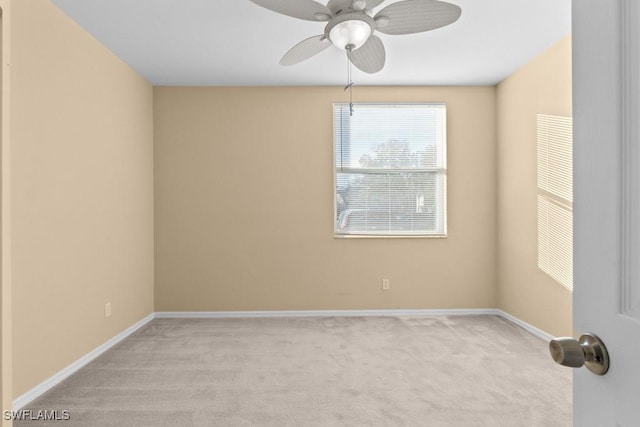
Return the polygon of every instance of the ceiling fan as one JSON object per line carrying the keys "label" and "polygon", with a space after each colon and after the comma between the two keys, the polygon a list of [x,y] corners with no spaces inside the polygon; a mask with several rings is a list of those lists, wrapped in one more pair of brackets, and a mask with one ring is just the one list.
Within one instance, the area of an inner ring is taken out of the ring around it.
{"label": "ceiling fan", "polygon": [[373,34],[376,30],[389,35],[397,35],[417,33],[437,29],[453,23],[461,16],[461,8],[453,4],[436,0],[404,0],[393,3],[381,10],[373,16],[369,13],[385,0],[329,0],[326,6],[313,0],[250,0],[255,4],[279,13],[301,19],[312,21],[323,21],[327,22],[323,33],[304,40],[293,47],[280,60],[280,65],[293,65],[310,58],[332,45],[346,51],[349,59],[357,68],[368,73],[376,73],[384,67],[386,54],[382,40]]}

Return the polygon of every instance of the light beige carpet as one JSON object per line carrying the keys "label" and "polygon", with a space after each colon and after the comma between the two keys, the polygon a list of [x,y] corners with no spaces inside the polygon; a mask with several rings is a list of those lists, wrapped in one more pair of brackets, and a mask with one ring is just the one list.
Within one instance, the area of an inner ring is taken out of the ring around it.
{"label": "light beige carpet", "polygon": [[513,324],[495,316],[402,318],[394,317],[243,319],[157,319],[28,406],[32,410],[69,410],[70,421],[17,421],[16,426],[250,426],[542,426],[571,426],[571,369],[556,366],[548,355],[547,344]]}

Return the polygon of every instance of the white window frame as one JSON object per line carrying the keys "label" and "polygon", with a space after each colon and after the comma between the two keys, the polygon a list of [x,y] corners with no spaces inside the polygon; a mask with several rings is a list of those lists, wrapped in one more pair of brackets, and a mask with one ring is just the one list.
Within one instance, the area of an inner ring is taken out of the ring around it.
{"label": "white window frame", "polygon": [[[354,114],[358,114],[358,109],[362,107],[405,107],[418,106],[442,108],[444,116],[441,128],[442,136],[442,142],[439,147],[442,158],[440,167],[421,169],[416,169],[416,171],[438,174],[443,183],[438,187],[442,191],[435,191],[436,203],[440,210],[435,219],[436,223],[433,232],[406,232],[348,233],[343,232],[338,229],[338,183],[338,150],[338,146],[341,142],[342,131],[336,127],[336,108],[349,109],[349,103],[333,103],[334,142],[333,147],[333,172],[334,204],[333,208],[334,224],[334,237],[339,238],[447,238],[447,127],[446,104],[442,103],[361,103],[353,104]],[[373,173],[382,172],[374,169],[362,170],[351,167],[349,173]],[[398,173],[407,169],[397,169]],[[385,172],[390,171],[385,168]]]}

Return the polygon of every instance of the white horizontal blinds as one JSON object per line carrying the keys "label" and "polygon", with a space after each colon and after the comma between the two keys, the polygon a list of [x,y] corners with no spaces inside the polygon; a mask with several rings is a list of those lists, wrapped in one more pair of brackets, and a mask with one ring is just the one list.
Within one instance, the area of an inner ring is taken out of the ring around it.
{"label": "white horizontal blinds", "polygon": [[550,198],[538,195],[538,231],[539,241],[538,264],[541,269],[565,287],[571,290],[573,286],[573,240],[572,236],[573,222],[572,212],[564,206],[558,204]]}
{"label": "white horizontal blinds", "polygon": [[377,235],[446,235],[446,110],[443,104],[404,105],[354,104],[354,115],[349,115],[349,104],[334,104],[336,192],[336,234]]}
{"label": "white horizontal blinds", "polygon": [[566,117],[552,116],[539,114],[537,118],[537,152],[538,216],[538,267],[561,284],[571,290],[573,286],[573,216],[572,212],[573,190],[572,147],[573,142],[572,127],[572,118]]}
{"label": "white horizontal blinds", "polygon": [[573,138],[572,121],[570,117],[551,116],[539,114],[537,118],[538,184],[538,188],[571,202],[573,198],[573,172],[572,143]]}

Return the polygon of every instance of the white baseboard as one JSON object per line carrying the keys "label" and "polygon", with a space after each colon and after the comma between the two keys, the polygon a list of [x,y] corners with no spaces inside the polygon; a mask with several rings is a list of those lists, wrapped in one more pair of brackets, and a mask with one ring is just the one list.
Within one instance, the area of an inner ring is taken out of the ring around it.
{"label": "white baseboard", "polygon": [[505,319],[512,322],[521,327],[530,333],[546,341],[549,341],[554,338],[554,336],[526,322],[510,314],[496,308],[496,314]]}
{"label": "white baseboard", "polygon": [[167,312],[155,312],[155,318],[271,318],[294,317],[386,317],[415,316],[450,316],[473,315],[500,315],[499,310],[493,309],[384,309],[380,310],[296,310],[274,311],[203,311],[197,312],[189,311]]}
{"label": "white baseboard", "polygon": [[384,316],[389,317],[412,316],[453,316],[476,315],[493,315],[501,317],[521,327],[531,334],[547,341],[553,339],[552,335],[510,314],[495,308],[478,308],[476,309],[392,309],[370,310],[313,310],[257,311],[187,311],[155,312],[155,318],[271,318],[294,317],[359,317],[366,316],[379,317]]}
{"label": "white baseboard", "polygon": [[17,398],[13,402],[14,410],[19,410],[76,372],[94,359],[132,334],[155,318],[173,319],[180,318],[272,318],[295,317],[382,317],[439,316],[459,316],[490,315],[499,316],[521,327],[535,336],[547,341],[554,337],[550,334],[499,309],[491,308],[479,309],[414,309],[366,310],[309,310],[275,311],[223,311],[179,312],[160,312],[152,313],[84,356],[32,389]]}
{"label": "white baseboard", "polygon": [[85,355],[38,385],[17,398],[13,402],[13,406],[14,410],[19,410],[73,374],[93,360],[129,336],[148,323],[154,318],[154,314],[152,313],[112,338],[103,344]]}

